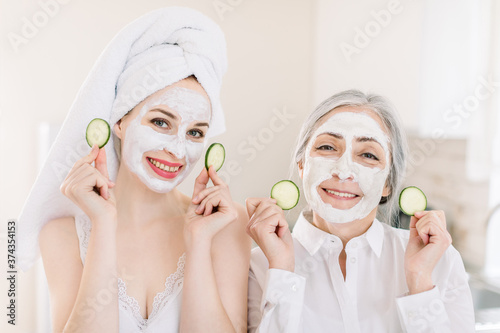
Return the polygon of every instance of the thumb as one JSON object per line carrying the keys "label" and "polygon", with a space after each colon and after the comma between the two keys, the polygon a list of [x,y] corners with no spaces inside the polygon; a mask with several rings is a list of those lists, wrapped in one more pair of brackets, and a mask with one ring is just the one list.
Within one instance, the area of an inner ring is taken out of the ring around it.
{"label": "thumb", "polygon": [[203,167],[198,177],[196,178],[194,186],[193,194],[192,198],[195,199],[198,195],[199,193],[205,189],[207,185],[209,180],[209,176],[207,170]]}
{"label": "thumb", "polygon": [[95,167],[102,175],[108,179],[109,179],[109,176],[107,167],[107,163],[106,152],[104,148],[101,148],[95,160]]}
{"label": "thumb", "polygon": [[247,198],[245,202],[246,202],[246,207],[249,218],[252,216],[259,205],[262,201],[262,198]]}
{"label": "thumb", "polygon": [[415,238],[419,236],[416,226],[416,224],[418,220],[415,216],[411,216],[410,225],[410,240]]}

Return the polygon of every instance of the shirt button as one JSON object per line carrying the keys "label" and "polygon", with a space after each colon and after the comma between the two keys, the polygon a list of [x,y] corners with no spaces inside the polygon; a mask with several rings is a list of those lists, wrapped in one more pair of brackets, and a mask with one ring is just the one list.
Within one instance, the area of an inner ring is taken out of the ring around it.
{"label": "shirt button", "polygon": [[297,287],[296,284],[293,284],[291,287],[292,291],[295,291],[293,292],[297,291]]}
{"label": "shirt button", "polygon": [[356,258],[354,257],[350,259],[350,262],[354,264],[355,262],[356,264]]}

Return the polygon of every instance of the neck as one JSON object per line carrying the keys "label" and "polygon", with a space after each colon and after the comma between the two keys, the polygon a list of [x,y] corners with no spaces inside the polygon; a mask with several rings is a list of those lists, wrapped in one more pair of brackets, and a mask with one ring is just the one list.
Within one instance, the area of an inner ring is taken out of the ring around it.
{"label": "neck", "polygon": [[116,200],[119,224],[146,224],[151,221],[185,214],[187,205],[183,194],[175,188],[169,192],[165,193],[159,193],[150,189],[134,174],[123,164],[120,164],[116,181],[113,189]]}
{"label": "neck", "polygon": [[357,237],[365,233],[369,229],[373,222],[376,216],[377,207],[364,218],[345,223],[332,223],[328,222],[313,211],[313,225],[314,225],[321,230],[334,235],[338,236],[341,240],[343,244],[344,248],[349,241],[353,238]]}

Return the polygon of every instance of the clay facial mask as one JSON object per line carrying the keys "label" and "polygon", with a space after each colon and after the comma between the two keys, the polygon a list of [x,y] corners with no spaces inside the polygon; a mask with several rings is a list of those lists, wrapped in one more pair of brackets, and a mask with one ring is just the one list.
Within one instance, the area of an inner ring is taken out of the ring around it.
{"label": "clay facial mask", "polygon": [[[192,168],[203,152],[206,142],[196,142],[188,138],[186,133],[189,125],[196,121],[207,121],[210,117],[210,104],[202,95],[190,89],[179,87],[173,87],[160,96],[150,99],[141,109],[138,116],[132,120],[127,129],[123,145],[123,159],[130,170],[138,176],[140,180],[152,190],[161,193],[169,192],[174,188],[188,175]],[[148,126],[141,124],[141,120],[147,112],[157,105],[166,105],[180,116],[180,120],[177,132],[173,134],[161,133]],[[178,175],[171,179],[160,179],[151,168],[144,154],[148,152],[163,150],[169,151],[179,159],[185,158],[185,162]]]}
{"label": "clay facial mask", "polygon": [[[374,119],[363,113],[341,112],[331,117],[314,132],[306,149],[303,176],[303,186],[306,199],[313,211],[330,223],[345,223],[366,217],[379,203],[389,171],[389,152],[388,147],[389,139]],[[323,201],[318,191],[324,191],[318,186],[323,182],[333,177],[333,175],[337,175],[341,182],[348,181],[357,182],[363,194],[360,201],[350,209],[338,209]],[[375,140],[383,147],[386,162],[384,169],[362,165],[353,161],[352,154],[353,144],[357,138],[370,138]],[[345,139],[346,149],[341,157],[310,157],[311,150],[318,136],[327,133],[339,135]]]}

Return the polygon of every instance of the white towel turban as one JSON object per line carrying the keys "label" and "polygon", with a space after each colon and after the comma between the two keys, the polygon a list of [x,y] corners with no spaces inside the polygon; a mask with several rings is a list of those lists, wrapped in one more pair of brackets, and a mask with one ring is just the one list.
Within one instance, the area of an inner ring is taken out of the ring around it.
{"label": "white towel turban", "polygon": [[[66,216],[73,216],[84,213],[59,191],[60,185],[75,162],[89,153],[90,149],[86,142],[85,135],[86,126],[94,117],[102,118],[108,121],[111,127],[129,111],[149,95],[189,76],[194,75],[207,93],[211,102],[212,114],[207,137],[212,137],[225,131],[224,117],[219,98],[222,77],[227,69],[226,49],[225,38],[218,25],[202,14],[192,9],[179,7],[169,7],[153,11],[135,20],[120,31],[107,46],[100,56],[80,89],[30,193],[19,218],[18,235],[17,265],[26,272],[39,257],[38,235],[42,227],[50,220]],[[114,141],[118,139],[113,134],[105,147],[110,179],[115,181],[119,165],[119,160],[114,148]]]}

